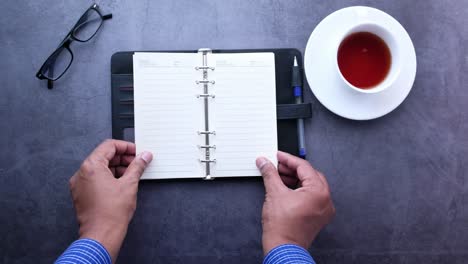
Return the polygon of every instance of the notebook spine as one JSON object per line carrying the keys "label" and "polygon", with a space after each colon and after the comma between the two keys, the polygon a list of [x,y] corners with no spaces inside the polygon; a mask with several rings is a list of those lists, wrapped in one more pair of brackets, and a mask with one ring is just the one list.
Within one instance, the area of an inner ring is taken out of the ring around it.
{"label": "notebook spine", "polygon": [[204,179],[209,180],[213,179],[211,172],[211,164],[216,162],[216,159],[213,158],[211,154],[211,150],[216,148],[216,146],[210,144],[210,135],[216,135],[216,131],[210,130],[209,117],[209,100],[215,98],[215,94],[210,94],[209,86],[216,83],[208,78],[209,71],[214,71],[216,68],[208,66],[207,54],[211,53],[211,49],[199,49],[198,51],[202,56],[202,65],[195,67],[195,70],[202,71],[202,80],[195,81],[197,85],[203,85],[203,92],[197,95],[197,98],[202,98],[204,107],[204,131],[196,131],[200,135],[204,135],[204,145],[198,145],[199,148],[203,150],[204,156],[198,161],[205,164],[205,174]]}

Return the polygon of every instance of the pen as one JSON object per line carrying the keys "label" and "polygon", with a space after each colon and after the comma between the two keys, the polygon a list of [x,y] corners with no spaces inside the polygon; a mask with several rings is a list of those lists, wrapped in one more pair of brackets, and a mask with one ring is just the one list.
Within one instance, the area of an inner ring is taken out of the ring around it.
{"label": "pen", "polygon": [[[303,103],[302,96],[302,82],[300,69],[298,65],[296,57],[294,57],[294,64],[292,70],[292,80],[291,84],[294,90],[295,102],[296,104],[300,104]],[[302,118],[298,118],[300,119],[297,119],[297,125],[298,141],[299,155],[303,158],[307,157],[306,156],[305,137],[304,128],[304,121]]]}

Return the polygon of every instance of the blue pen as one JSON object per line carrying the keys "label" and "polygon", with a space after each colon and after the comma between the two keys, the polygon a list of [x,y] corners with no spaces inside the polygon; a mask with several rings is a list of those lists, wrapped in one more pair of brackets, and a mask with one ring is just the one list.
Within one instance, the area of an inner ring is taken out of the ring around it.
{"label": "blue pen", "polygon": [[[300,69],[298,65],[296,57],[294,57],[294,63],[292,71],[292,80],[291,84],[294,89],[295,103],[299,104],[303,103],[302,94],[302,81]],[[304,121],[301,117],[300,119],[297,119],[297,123],[299,155],[303,158],[305,158],[307,153],[306,154],[305,139],[304,125]]]}

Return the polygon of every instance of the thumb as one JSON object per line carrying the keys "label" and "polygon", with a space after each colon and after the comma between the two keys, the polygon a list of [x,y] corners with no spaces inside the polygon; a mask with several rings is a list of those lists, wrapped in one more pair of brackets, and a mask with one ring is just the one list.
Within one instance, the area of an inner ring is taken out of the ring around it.
{"label": "thumb", "polygon": [[122,178],[129,180],[133,180],[138,181],[142,175],[145,169],[151,161],[152,161],[153,157],[152,153],[145,151],[135,157],[133,161],[130,164],[123,175]]}
{"label": "thumb", "polygon": [[285,186],[282,181],[279,175],[277,170],[271,161],[270,161],[266,158],[262,157],[258,157],[256,161],[257,168],[259,169],[263,177],[264,183],[265,188],[267,193],[271,193],[280,191],[285,188]]}

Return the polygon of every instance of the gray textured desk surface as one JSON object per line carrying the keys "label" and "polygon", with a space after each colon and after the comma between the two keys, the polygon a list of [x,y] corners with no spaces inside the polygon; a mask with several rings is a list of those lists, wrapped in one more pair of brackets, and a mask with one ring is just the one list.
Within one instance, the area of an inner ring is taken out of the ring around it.
{"label": "gray textured desk surface", "polygon": [[[367,5],[377,7],[391,14],[403,24],[413,39],[418,57],[418,72],[414,87],[406,101],[396,111],[385,117],[371,122],[356,122],[343,119],[329,112],[309,93],[308,97],[314,104],[314,118],[306,123],[307,145],[311,153],[309,160],[327,175],[337,210],[336,219],[320,234],[310,251],[319,263],[468,263],[468,243],[468,89],[468,1],[306,1],[98,1],[104,11],[114,13],[114,18],[105,24],[97,37],[87,44],[74,43],[75,60],[69,72],[50,90],[33,76],[44,60],[91,2],[87,1],[24,1],[2,0],[0,4],[0,71],[1,75],[0,118],[2,123],[0,142],[0,263],[48,263],[60,254],[77,236],[77,226],[68,188],[68,180],[85,156],[102,140],[111,136],[110,96],[110,57],[115,51],[214,48],[263,48],[292,47],[304,50],[309,35],[320,20],[333,11],[349,5]],[[260,263],[262,258],[260,216],[264,190],[260,179],[238,180],[145,182],[141,185],[137,210],[120,254],[119,263]]]}

